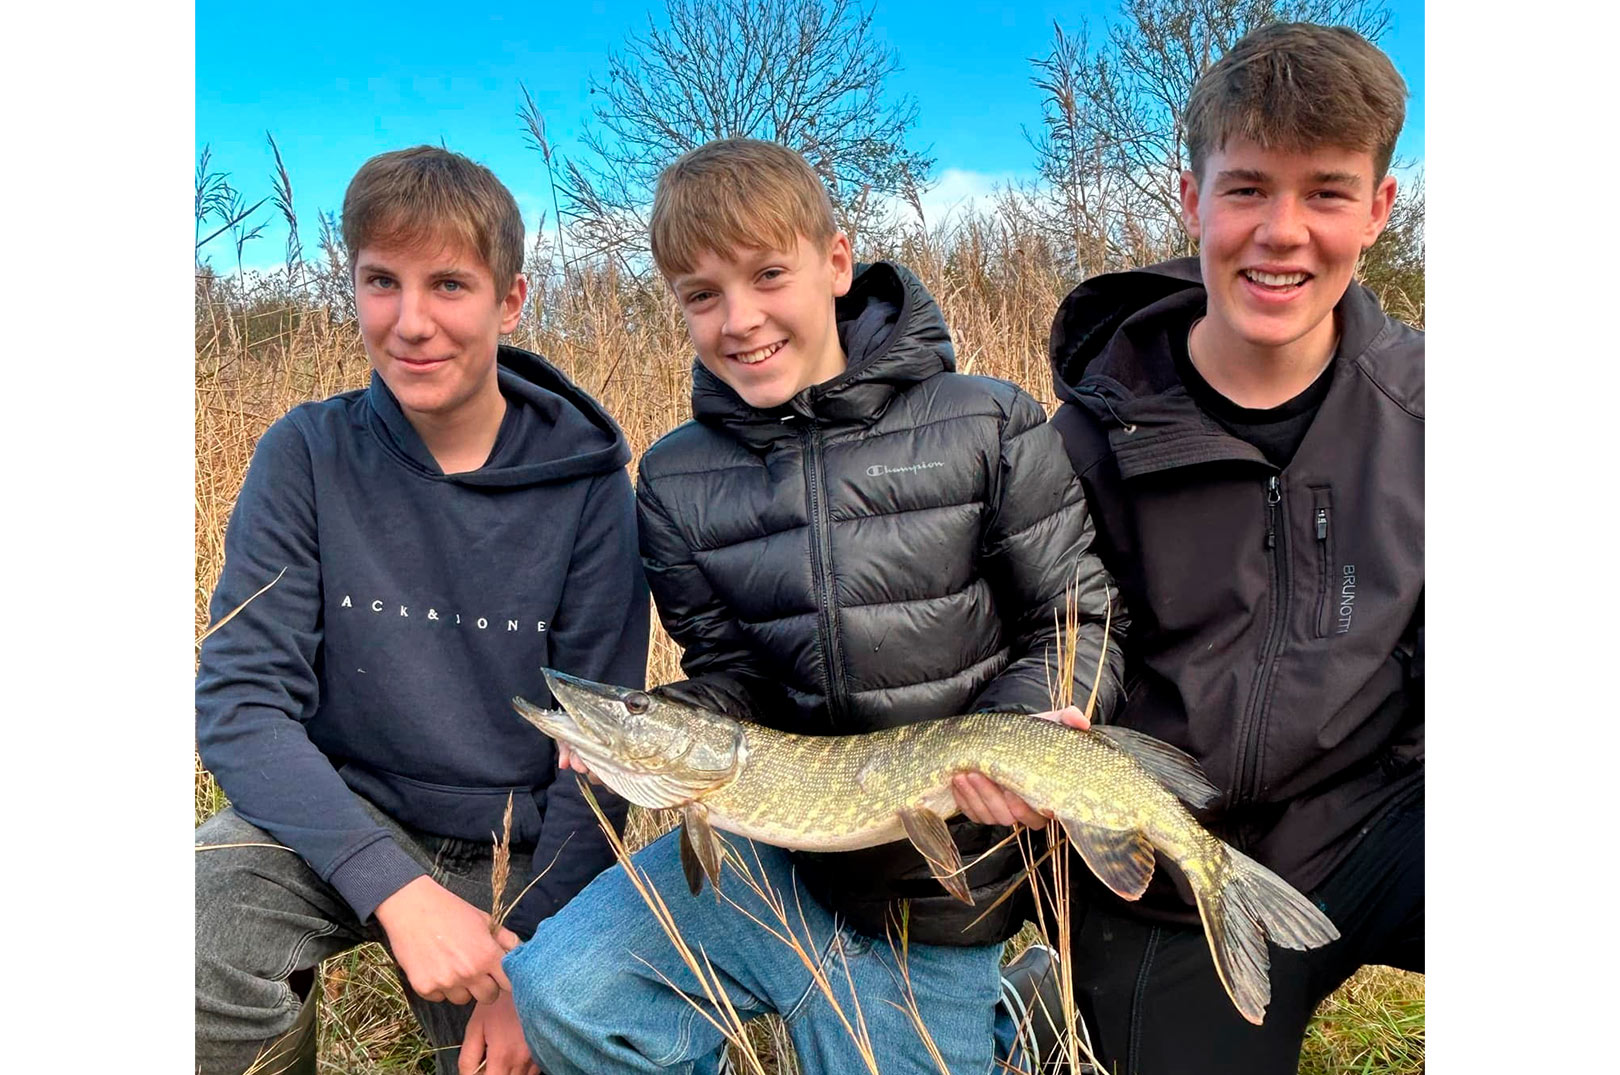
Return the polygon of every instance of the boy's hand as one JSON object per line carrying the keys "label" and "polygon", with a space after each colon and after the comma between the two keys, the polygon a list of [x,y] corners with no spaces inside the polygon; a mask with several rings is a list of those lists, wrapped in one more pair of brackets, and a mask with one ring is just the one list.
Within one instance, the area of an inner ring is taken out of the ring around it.
{"label": "boy's hand", "polygon": [[[980,772],[964,772],[953,777],[952,788],[958,807],[967,818],[980,824],[1006,826],[1020,824],[1032,827],[1044,827],[1048,819],[1047,815],[1035,810],[1016,793],[1006,790]],[[1081,730],[1089,729],[1090,723],[1080,709],[1072,705],[1063,709],[1033,715],[1032,719],[1044,719],[1062,723]]]}
{"label": "boy's hand", "polygon": [[528,1050],[511,994],[505,991],[492,1003],[478,1003],[468,1023],[458,1062],[458,1075],[473,1075],[482,1068],[483,1075],[540,1075],[539,1069]]}
{"label": "boy's hand", "polygon": [[464,1004],[474,1000],[490,1004],[511,987],[500,965],[505,952],[519,943],[517,936],[504,927],[491,937],[488,914],[472,906],[424,875],[411,881],[379,904],[374,914],[386,932],[392,952],[413,990],[426,1000]]}
{"label": "boy's hand", "polygon": [[601,780],[591,771],[583,760],[567,743],[559,740],[557,744],[558,748],[558,769],[571,769],[575,772],[585,776],[594,784],[601,785]]}

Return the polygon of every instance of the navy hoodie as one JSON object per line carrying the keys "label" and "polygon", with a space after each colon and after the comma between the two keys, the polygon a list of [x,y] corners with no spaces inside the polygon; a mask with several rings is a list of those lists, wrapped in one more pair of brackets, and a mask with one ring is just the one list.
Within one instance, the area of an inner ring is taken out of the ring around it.
{"label": "navy hoodie", "polygon": [[[650,612],[638,555],[628,444],[603,408],[537,355],[501,346],[498,376],[507,411],[488,461],[477,471],[445,476],[379,376],[368,387],[299,406],[271,426],[259,442],[228,526],[225,564],[209,610],[214,623],[249,602],[203,645],[196,694],[198,752],[240,815],[297,852],[366,920],[381,901],[425,871],[364,811],[356,793],[413,829],[484,842],[500,831],[508,792],[514,793],[513,843],[533,846],[536,865],[555,862],[512,911],[506,924],[524,937],[613,861],[611,852],[571,773],[558,780],[554,743],[512,712],[514,694],[550,706],[541,668],[549,666],[594,680],[639,687],[644,681]],[[598,792],[617,824],[623,824],[625,803]]]}

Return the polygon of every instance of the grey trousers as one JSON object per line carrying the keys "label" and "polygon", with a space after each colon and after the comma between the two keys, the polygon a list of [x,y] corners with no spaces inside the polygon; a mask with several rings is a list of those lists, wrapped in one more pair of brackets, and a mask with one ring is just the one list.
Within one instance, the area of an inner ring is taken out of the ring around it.
{"label": "grey trousers", "polygon": [[[301,999],[287,981],[297,971],[314,969],[320,961],[368,941],[388,942],[375,918],[362,923],[333,887],[322,881],[296,853],[271,846],[241,846],[195,852],[195,1064],[200,1075],[241,1075],[273,1041],[292,1027],[299,1013]],[[367,803],[366,807],[436,882],[478,908],[491,906],[492,844],[437,836],[406,828]],[[471,1006],[427,1001],[414,994],[401,972],[400,981],[412,1011],[434,1048],[438,1075],[454,1075]],[[199,825],[194,837],[197,845],[276,844],[276,840],[228,807]],[[505,898],[512,900],[533,879],[532,853],[513,849]]]}

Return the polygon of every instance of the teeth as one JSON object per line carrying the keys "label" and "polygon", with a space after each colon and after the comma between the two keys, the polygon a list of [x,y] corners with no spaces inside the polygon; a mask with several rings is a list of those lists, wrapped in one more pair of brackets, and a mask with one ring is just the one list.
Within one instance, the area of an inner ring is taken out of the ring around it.
{"label": "teeth", "polygon": [[1252,281],[1266,286],[1277,287],[1289,286],[1302,283],[1308,278],[1309,274],[1304,272],[1299,272],[1283,274],[1272,274],[1250,269],[1244,271],[1244,275]]}
{"label": "teeth", "polygon": [[734,353],[731,357],[744,364],[756,364],[771,356],[783,346],[786,341],[779,341],[748,352]]}

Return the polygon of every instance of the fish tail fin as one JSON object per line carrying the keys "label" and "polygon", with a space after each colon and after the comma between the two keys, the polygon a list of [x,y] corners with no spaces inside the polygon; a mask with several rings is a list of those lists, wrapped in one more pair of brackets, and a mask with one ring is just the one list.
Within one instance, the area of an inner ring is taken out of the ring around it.
{"label": "fish tail fin", "polygon": [[1317,947],[1339,938],[1338,931],[1322,911],[1276,874],[1234,848],[1222,845],[1227,861],[1217,884],[1201,883],[1189,875],[1219,978],[1239,1012],[1251,1023],[1261,1025],[1270,997],[1268,940],[1282,947],[1300,950]]}

